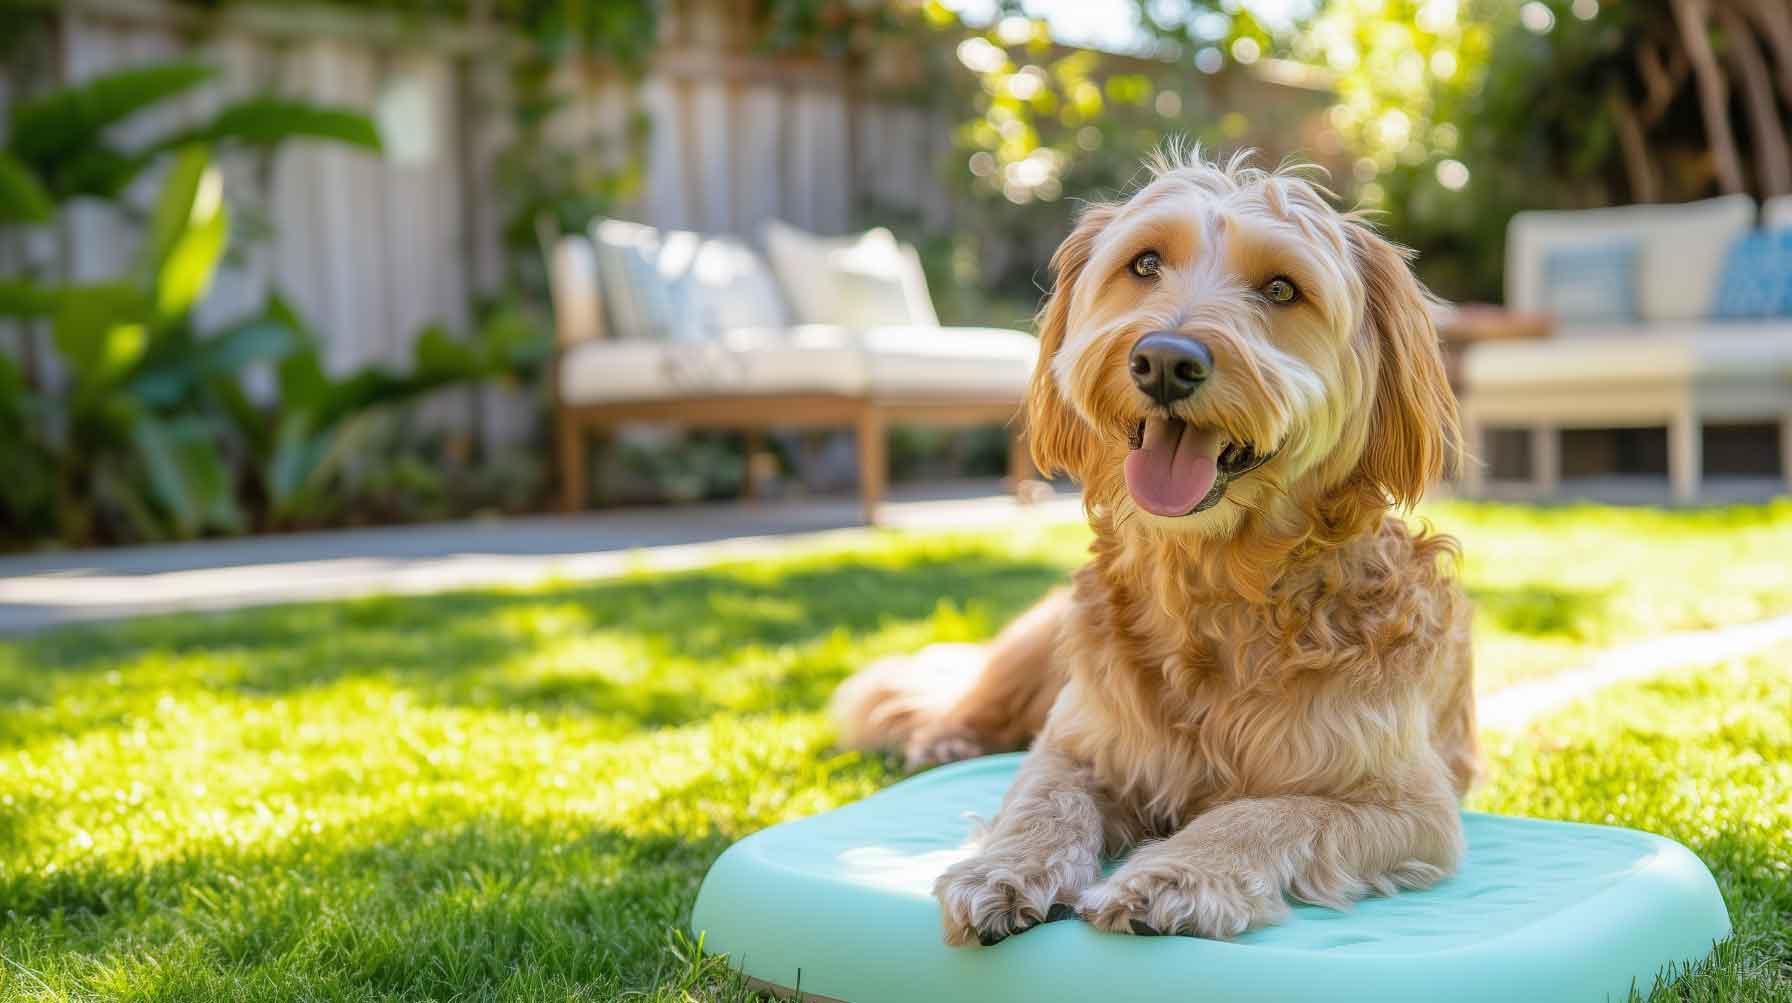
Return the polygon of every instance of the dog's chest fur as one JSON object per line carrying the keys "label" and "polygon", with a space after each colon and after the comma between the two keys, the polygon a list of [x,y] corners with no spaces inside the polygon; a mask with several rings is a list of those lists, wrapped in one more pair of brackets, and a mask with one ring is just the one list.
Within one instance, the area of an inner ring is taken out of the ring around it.
{"label": "dog's chest fur", "polygon": [[1075,620],[1065,639],[1071,677],[1041,737],[1093,767],[1123,813],[1135,819],[1143,837],[1174,829],[1215,803],[1256,794],[1341,794],[1427,751],[1431,713],[1420,666],[1439,657],[1440,621],[1454,617],[1452,588],[1400,527],[1290,569],[1263,602],[1212,592],[1197,601],[1166,594],[1173,586],[1097,560],[1077,575]]}

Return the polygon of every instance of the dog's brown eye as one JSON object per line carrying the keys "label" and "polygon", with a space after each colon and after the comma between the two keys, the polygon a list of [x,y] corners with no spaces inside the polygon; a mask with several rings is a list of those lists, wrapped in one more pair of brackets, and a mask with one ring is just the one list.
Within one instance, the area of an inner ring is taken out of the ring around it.
{"label": "dog's brown eye", "polygon": [[1282,304],[1292,303],[1299,297],[1299,290],[1292,281],[1282,276],[1276,276],[1262,287],[1262,294],[1273,303]]}
{"label": "dog's brown eye", "polygon": [[1161,258],[1157,252],[1148,250],[1135,257],[1130,264],[1130,269],[1134,275],[1143,278],[1155,277],[1159,274],[1161,266]]}

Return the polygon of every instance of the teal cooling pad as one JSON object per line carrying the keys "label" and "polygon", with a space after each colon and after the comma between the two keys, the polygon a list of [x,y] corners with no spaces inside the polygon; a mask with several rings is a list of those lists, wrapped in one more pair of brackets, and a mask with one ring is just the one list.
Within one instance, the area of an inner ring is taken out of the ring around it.
{"label": "teal cooling pad", "polygon": [[1623,1001],[1634,983],[1645,994],[1663,967],[1701,959],[1731,930],[1726,909],[1710,873],[1690,851],[1669,839],[1628,829],[1464,813],[1469,852],[1459,873],[1428,890],[1363,901],[1349,912],[1297,905],[1286,922],[1227,941],[1104,934],[1075,918],[1046,923],[989,947],[946,947],[930,885],[943,869],[964,855],[971,814],[993,816],[1022,756],[1005,754],[938,768],[841,809],[763,830],[727,849],[706,875],[691,920],[706,949],[768,986],[851,1003],[1083,1003],[1327,1001],[1331,1003]]}

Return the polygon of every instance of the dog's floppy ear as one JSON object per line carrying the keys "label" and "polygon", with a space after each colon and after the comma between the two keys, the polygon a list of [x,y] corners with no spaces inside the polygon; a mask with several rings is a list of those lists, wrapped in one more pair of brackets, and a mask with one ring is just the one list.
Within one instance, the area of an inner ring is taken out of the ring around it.
{"label": "dog's floppy ear", "polygon": [[1365,331],[1377,356],[1377,374],[1367,444],[1358,471],[1385,496],[1405,508],[1416,504],[1429,484],[1444,475],[1461,454],[1462,444],[1456,397],[1449,384],[1429,307],[1430,299],[1409,268],[1407,252],[1383,239],[1362,223],[1354,221],[1347,228],[1365,288]]}
{"label": "dog's floppy ear", "polygon": [[1088,429],[1059,390],[1051,362],[1065,338],[1074,286],[1087,262],[1097,235],[1118,213],[1117,205],[1095,204],[1083,211],[1075,228],[1053,254],[1050,265],[1054,276],[1052,290],[1038,315],[1039,349],[1027,396],[1025,434],[1034,465],[1047,476],[1062,470],[1075,475],[1078,458],[1087,454]]}

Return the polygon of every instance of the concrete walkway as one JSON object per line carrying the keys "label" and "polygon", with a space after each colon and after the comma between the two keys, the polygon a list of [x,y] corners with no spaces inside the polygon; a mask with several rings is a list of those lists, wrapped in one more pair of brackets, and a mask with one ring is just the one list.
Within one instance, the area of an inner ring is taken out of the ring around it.
{"label": "concrete walkway", "polygon": [[1676,669],[1703,667],[1756,652],[1792,639],[1792,614],[1755,622],[1669,635],[1604,650],[1591,664],[1535,681],[1513,685],[1480,699],[1476,713],[1482,728],[1507,731],[1521,728],[1534,718],[1615,684],[1644,679]]}
{"label": "concrete walkway", "polygon": [[[528,584],[550,578],[597,579],[639,568],[674,569],[721,559],[765,556],[806,539],[865,535],[856,497],[758,503],[725,503],[387,528],[306,533],[170,545],[0,557],[0,634],[28,632],[74,623],[102,621],[156,613],[228,609],[298,601],[352,598],[379,593],[421,594],[457,588]],[[1081,519],[1080,504],[1075,495],[1060,495],[1022,506],[993,482],[962,482],[896,495],[879,511],[882,528],[944,530]]]}

